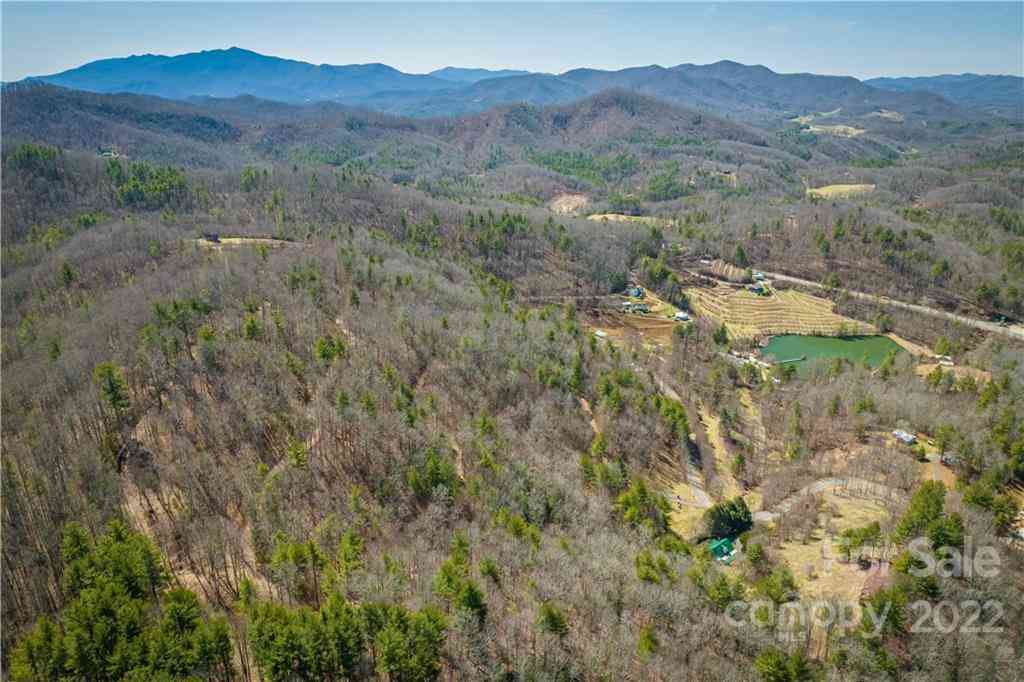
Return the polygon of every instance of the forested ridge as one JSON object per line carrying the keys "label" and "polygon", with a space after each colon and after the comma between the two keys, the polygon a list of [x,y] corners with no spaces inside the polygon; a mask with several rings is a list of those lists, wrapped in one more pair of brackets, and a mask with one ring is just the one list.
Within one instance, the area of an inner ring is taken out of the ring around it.
{"label": "forested ridge", "polygon": [[[173,105],[40,87],[5,89],[3,172],[3,666],[10,679],[691,679],[834,680],[1015,679],[1022,663],[1024,607],[1015,487],[1024,482],[1024,368],[1018,341],[843,296],[844,286],[986,317],[1024,313],[1020,133],[1013,125],[965,123],[960,131],[834,137],[793,126],[752,127],[619,91],[554,108],[508,107],[463,119],[416,122],[326,106],[303,109],[243,100]],[[673,331],[667,347],[598,336],[603,300],[635,281],[686,308],[680,259],[705,255],[825,282],[842,313],[912,339],[978,372],[917,375],[909,357],[892,354],[881,367],[841,361],[768,377],[726,356],[749,346],[703,316]],[[815,535],[824,499],[756,525],[747,501],[756,489],[764,510],[778,509],[808,484],[835,476],[868,480],[891,491],[884,520],[834,534],[847,559],[866,548],[894,564],[894,580],[870,598],[889,605],[879,637],[866,625],[829,635],[825,657],[812,630],[730,624],[726,608],[739,598],[783,605],[809,596],[784,553]],[[1002,561],[997,576],[915,577],[907,544],[920,534],[938,555],[948,546],[997,547]],[[911,601],[999,602],[1000,632],[914,633]],[[896,427],[927,434],[951,459],[956,485],[922,480],[916,456],[881,438]],[[691,533],[679,531],[676,480],[699,476],[713,504]],[[596,221],[547,209],[563,194],[582,194],[591,210],[647,219]],[[722,535],[741,539],[745,552],[728,568],[712,558],[707,539]],[[820,198],[805,190],[854,180],[876,186],[872,195]],[[35,124],[31,114],[52,101],[65,108]]]}

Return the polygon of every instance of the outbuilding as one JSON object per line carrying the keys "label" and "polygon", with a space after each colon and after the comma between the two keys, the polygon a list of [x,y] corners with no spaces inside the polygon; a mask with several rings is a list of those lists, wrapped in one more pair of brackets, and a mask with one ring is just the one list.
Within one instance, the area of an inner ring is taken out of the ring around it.
{"label": "outbuilding", "polygon": [[900,441],[908,445],[912,445],[916,444],[917,440],[916,436],[901,429],[897,429],[892,432],[892,435]]}
{"label": "outbuilding", "polygon": [[717,560],[727,564],[731,563],[738,550],[736,548],[731,538],[719,538],[711,540],[709,547],[711,554]]}

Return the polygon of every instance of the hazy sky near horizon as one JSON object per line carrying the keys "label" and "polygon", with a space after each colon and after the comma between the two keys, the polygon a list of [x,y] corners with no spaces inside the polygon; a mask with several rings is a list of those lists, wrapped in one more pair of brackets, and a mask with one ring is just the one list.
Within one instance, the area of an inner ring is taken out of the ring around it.
{"label": "hazy sky near horizon", "polygon": [[862,78],[884,75],[927,75],[970,72],[1024,75],[1024,3],[934,2],[574,3],[546,4],[481,2],[453,4],[383,2],[379,3],[162,2],[54,3],[0,2],[3,81],[58,72],[97,59],[147,53],[173,54],[236,46],[275,56],[329,64],[383,62],[407,72],[422,73],[447,65],[559,72],[582,66],[611,69],[650,64],[708,63],[724,59],[767,66],[777,71],[851,75]]}

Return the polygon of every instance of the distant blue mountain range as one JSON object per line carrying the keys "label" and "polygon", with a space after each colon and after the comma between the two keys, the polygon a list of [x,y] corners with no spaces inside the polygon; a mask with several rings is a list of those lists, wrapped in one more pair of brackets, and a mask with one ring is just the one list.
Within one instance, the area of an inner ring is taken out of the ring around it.
{"label": "distant blue mountain range", "polygon": [[493,70],[478,68],[469,68],[446,67],[430,72],[428,75],[448,81],[467,84],[477,82],[486,79],[528,75],[530,72],[522,70],[505,69],[499,70]]}
{"label": "distant blue mountain range", "polygon": [[544,105],[565,103],[609,89],[628,90],[677,103],[750,118],[787,116],[802,112],[841,109],[848,115],[862,115],[880,109],[913,110],[927,116],[943,117],[955,113],[956,102],[976,106],[1020,106],[1021,79],[1003,76],[964,76],[917,79],[876,79],[865,83],[850,77],[776,73],[766,67],[722,61],[706,65],[682,64],[671,67],[653,65],[616,70],[576,69],[560,74],[531,73],[526,71],[446,67],[427,74],[408,74],[384,64],[320,65],[263,55],[249,50],[234,47],[173,56],[141,55],[95,61],[67,71],[32,79],[79,90],[103,93],[132,93],[182,100],[207,97],[228,98],[245,95],[288,103],[331,101],[405,115],[438,116],[467,113],[515,102]]}
{"label": "distant blue mountain range", "polygon": [[943,96],[951,101],[974,106],[998,106],[1019,107],[1024,106],[1024,78],[1007,75],[983,75],[968,73],[957,75],[943,75],[927,77],[890,77],[869,79],[864,82],[874,87],[894,91],[928,91]]}

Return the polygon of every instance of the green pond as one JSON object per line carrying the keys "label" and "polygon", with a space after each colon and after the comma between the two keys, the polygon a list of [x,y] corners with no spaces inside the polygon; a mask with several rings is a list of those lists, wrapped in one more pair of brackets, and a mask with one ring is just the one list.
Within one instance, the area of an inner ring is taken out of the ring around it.
{"label": "green pond", "polygon": [[799,358],[806,358],[796,363],[799,371],[806,371],[816,360],[840,357],[859,364],[865,357],[872,367],[880,365],[891,351],[904,352],[899,345],[887,337],[879,335],[861,336],[832,337],[801,335],[779,335],[771,338],[768,344],[762,350],[762,357],[767,360],[782,361]]}

